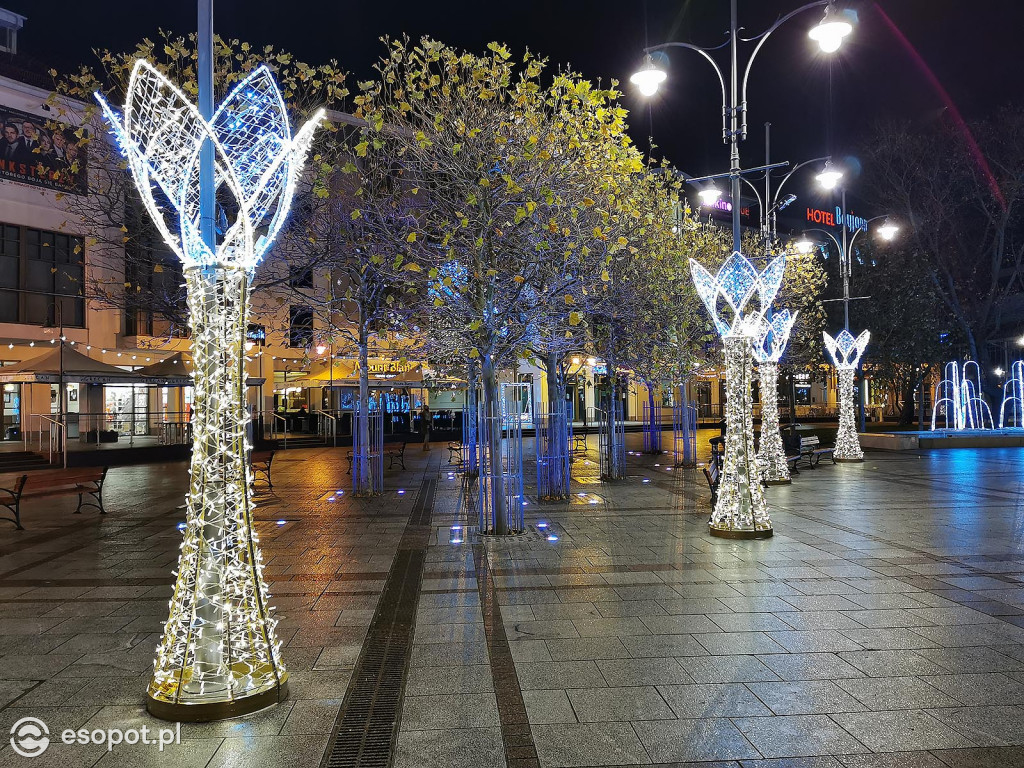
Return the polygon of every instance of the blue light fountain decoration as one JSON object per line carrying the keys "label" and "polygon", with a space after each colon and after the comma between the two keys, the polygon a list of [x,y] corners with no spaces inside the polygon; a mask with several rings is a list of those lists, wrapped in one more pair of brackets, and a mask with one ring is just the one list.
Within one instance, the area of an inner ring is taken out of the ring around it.
{"label": "blue light fountain decoration", "polygon": [[[765,316],[781,285],[785,269],[785,256],[778,256],[769,263],[763,273],[759,273],[747,258],[735,250],[714,277],[695,260],[690,260],[691,273],[697,290],[723,341],[726,379],[726,436],[724,465],[716,503],[709,526],[711,535],[728,538],[769,538],[773,532],[754,449],[751,385],[752,377],[752,346],[761,336]],[[724,301],[727,317],[719,313],[719,299]]]}
{"label": "blue light fountain decoration", "polygon": [[[284,224],[315,129],[324,115],[320,110],[293,138],[283,98],[268,68],[262,65],[238,83],[215,112],[212,108],[212,73],[202,113],[172,82],[145,60],[136,61],[129,80],[123,118],[96,94],[123,152],[143,202],[166,243],[183,262],[191,324],[194,386],[193,444],[185,530],[178,563],[176,582],[148,693],[148,710],[157,717],[182,721],[212,720],[242,715],[281,701],[287,694],[287,676],[263,577],[263,563],[254,527],[248,452],[244,346],[247,327],[248,291],[253,272]],[[221,210],[222,232],[214,231],[215,199],[232,201]]]}
{"label": "blue light fountain decoration", "polygon": [[[980,368],[977,362],[968,360],[961,366],[955,360],[945,364],[943,379],[936,385],[933,400],[934,404],[931,427],[934,432],[937,428],[937,422],[940,412],[944,420],[944,429],[959,431],[993,429],[994,425],[991,411],[982,394]],[[1000,413],[1000,420],[1002,424],[1004,403]]]}
{"label": "blue light fountain decoration", "polygon": [[791,480],[784,446],[781,435],[778,402],[778,381],[779,361],[786,348],[798,313],[784,309],[763,319],[761,331],[753,346],[754,357],[758,364],[761,402],[761,432],[757,456],[763,479],[769,485],[789,484]]}
{"label": "blue light fountain decoration", "polygon": [[[1003,400],[1000,408],[999,423],[999,428],[1024,428],[1024,361],[1019,360],[1012,363],[1009,378],[1004,384],[1003,391]],[[1009,408],[1009,418],[1006,417]]]}
{"label": "blue light fountain decoration", "polygon": [[827,333],[823,332],[824,341],[838,373],[838,382],[840,402],[839,424],[834,451],[834,460],[838,462],[863,462],[863,452],[860,445],[854,410],[854,378],[856,369],[870,339],[870,334],[866,329],[856,338],[845,328],[834,338]]}

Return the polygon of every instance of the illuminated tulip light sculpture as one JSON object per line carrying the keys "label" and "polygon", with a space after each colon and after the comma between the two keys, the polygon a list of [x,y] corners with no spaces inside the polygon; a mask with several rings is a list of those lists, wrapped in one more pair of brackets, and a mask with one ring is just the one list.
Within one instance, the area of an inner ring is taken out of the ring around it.
{"label": "illuminated tulip light sculpture", "polygon": [[[752,344],[759,339],[765,315],[780,287],[785,268],[785,256],[780,256],[771,261],[763,273],[759,274],[751,262],[738,252],[733,252],[714,277],[694,260],[690,260],[691,273],[697,290],[723,340],[726,369],[726,437],[724,465],[718,492],[718,500],[712,514],[710,534],[727,538],[769,538],[773,532],[754,451],[751,387],[752,371]],[[721,298],[733,316],[722,318],[717,309]]]}
{"label": "illuminated tulip light sculpture", "polygon": [[870,334],[866,329],[855,339],[848,330],[844,329],[834,338],[827,333],[823,333],[824,341],[838,373],[839,381],[840,411],[839,425],[833,458],[838,462],[856,462],[863,461],[863,454],[859,441],[854,410],[854,374],[863,353],[870,339]]}
{"label": "illuminated tulip light sculpture", "polygon": [[753,353],[758,365],[761,400],[761,433],[757,457],[764,481],[770,484],[785,484],[791,482],[785,450],[781,437],[778,402],[778,366],[798,314],[783,310],[763,320],[761,331],[753,346]]}
{"label": "illuminated tulip light sculpture", "polygon": [[[261,66],[239,83],[207,121],[179,89],[147,62],[139,59],[131,72],[122,119],[96,94],[122,150],[145,205],[167,244],[183,262],[191,321],[195,412],[186,523],[173,595],[148,694],[148,710],[157,717],[187,721],[212,720],[249,713],[282,700],[287,694],[287,677],[262,574],[263,565],[252,518],[251,479],[248,463],[244,346],[247,326],[248,290],[253,271],[283,226],[314,131],[323,114],[319,112],[293,138],[282,96],[269,70]],[[221,230],[215,238],[201,222],[201,154],[213,149],[213,179],[218,201],[232,200],[220,213]]]}
{"label": "illuminated tulip light sculpture", "polygon": [[[1000,410],[999,423],[999,428],[1024,428],[1024,361],[1018,360],[1011,365],[1011,374],[1009,380],[1004,383],[1003,392],[1003,399]],[[1007,411],[1009,407],[1009,418],[1007,418]]]}

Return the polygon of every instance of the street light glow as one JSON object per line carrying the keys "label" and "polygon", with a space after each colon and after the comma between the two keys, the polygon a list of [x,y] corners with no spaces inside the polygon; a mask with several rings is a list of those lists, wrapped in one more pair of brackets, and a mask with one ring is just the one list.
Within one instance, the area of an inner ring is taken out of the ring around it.
{"label": "street light glow", "polygon": [[824,189],[830,190],[835,188],[843,177],[843,172],[835,167],[830,161],[826,161],[824,168],[815,178]]}
{"label": "street light glow", "polygon": [[720,198],[722,194],[721,190],[717,188],[717,186],[713,183],[698,192],[698,196],[701,198],[703,206],[704,205],[710,206],[715,204]]}
{"label": "street light glow", "polygon": [[820,23],[809,31],[808,36],[818,43],[821,51],[825,53],[833,53],[841,47],[843,39],[853,32],[853,26],[844,16],[842,12],[836,10],[831,3],[825,8],[825,13]]}
{"label": "street light glow", "polygon": [[815,243],[805,236],[792,244],[798,253],[806,255],[812,252]]}
{"label": "street light glow", "polygon": [[630,77],[630,82],[636,85],[641,94],[645,96],[653,96],[657,91],[659,87],[667,78],[667,74],[661,69],[656,66],[650,54],[646,54],[642,68]]}
{"label": "street light glow", "polygon": [[886,241],[892,241],[900,229],[897,225],[886,219],[881,226],[879,226],[877,230],[882,239]]}

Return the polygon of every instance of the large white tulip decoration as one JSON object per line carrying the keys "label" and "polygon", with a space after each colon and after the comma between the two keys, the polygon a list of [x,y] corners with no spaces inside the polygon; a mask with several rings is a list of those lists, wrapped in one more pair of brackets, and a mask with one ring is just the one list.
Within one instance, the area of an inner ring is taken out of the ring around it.
{"label": "large white tulip decoration", "polygon": [[[194,434],[186,522],[173,595],[148,692],[148,710],[156,716],[176,720],[210,720],[246,714],[284,699],[288,680],[262,574],[263,566],[252,517],[251,479],[248,463],[244,344],[247,325],[248,289],[252,274],[284,224],[321,111],[292,136],[283,98],[268,68],[261,66],[238,83],[207,122],[181,91],[146,60],[137,61],[130,76],[123,117],[117,115],[102,96],[96,95],[121,147],[144,204],[165,241],[183,263],[190,311],[194,368]],[[214,186],[221,211],[222,230],[211,244],[203,237],[200,219],[200,154],[204,144],[213,147]]]}

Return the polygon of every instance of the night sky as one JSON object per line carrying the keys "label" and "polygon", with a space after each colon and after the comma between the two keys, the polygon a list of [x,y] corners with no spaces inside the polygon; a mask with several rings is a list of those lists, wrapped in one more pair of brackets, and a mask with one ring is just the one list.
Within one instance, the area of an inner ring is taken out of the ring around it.
{"label": "night sky", "polygon": [[[645,39],[654,44],[676,40],[711,46],[722,42],[728,27],[728,0],[521,0],[514,2],[399,0],[292,0],[215,0],[217,33],[259,44],[272,43],[311,63],[333,58],[358,77],[367,77],[381,48],[380,36],[428,34],[450,44],[481,52],[492,39],[504,42],[517,51],[527,47],[557,63],[569,63],[589,78],[624,82],[634,138],[646,147],[648,135],[679,168],[695,175],[726,170],[728,153],[720,138],[720,95],[712,68],[696,54],[678,49],[670,53],[669,82],[648,107],[625,82],[640,62]],[[750,138],[742,146],[744,165],[759,165],[764,159],[763,124],[772,122],[772,160],[797,162],[825,154],[853,158],[876,120],[898,118],[921,122],[937,119],[944,109],[958,108],[967,120],[983,117],[1005,102],[1024,103],[1019,37],[1024,30],[1024,3],[1019,0],[865,0],[843,4],[858,10],[859,26],[837,55],[822,55],[806,33],[821,16],[816,8],[792,19],[765,44],[752,70],[749,93]],[[59,69],[90,61],[92,47],[126,50],[161,27],[185,34],[196,26],[193,2],[139,2],[135,0],[0,0],[0,5],[29,17],[18,41],[22,51]],[[740,22],[752,36],[761,32],[781,14],[798,7],[798,0],[740,0]],[[793,190],[802,193],[811,187],[809,173]]]}

